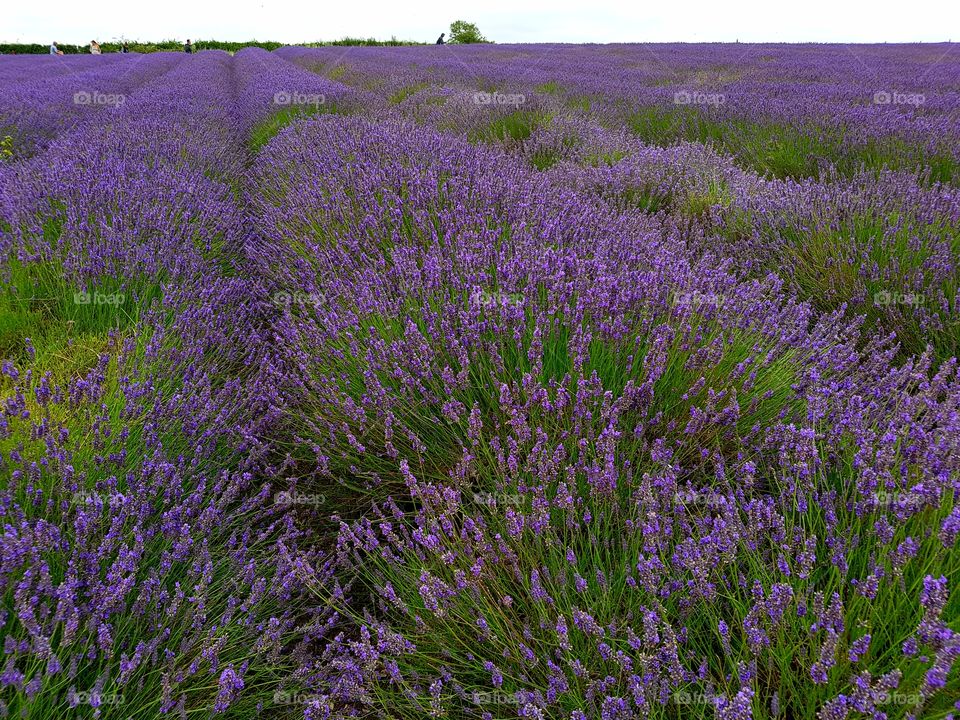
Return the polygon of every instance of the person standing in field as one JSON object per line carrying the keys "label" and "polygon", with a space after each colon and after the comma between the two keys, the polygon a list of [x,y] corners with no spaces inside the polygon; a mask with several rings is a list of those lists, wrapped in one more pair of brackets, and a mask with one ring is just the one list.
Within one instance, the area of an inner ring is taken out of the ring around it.
{"label": "person standing in field", "polygon": [[128,44],[125,41],[122,45],[120,52],[124,54],[128,54],[129,52]]}
{"label": "person standing in field", "polygon": [[187,40],[184,46],[184,52],[188,54],[192,54],[193,50],[190,39],[187,39]]}
{"label": "person standing in field", "polygon": [[445,39],[444,41],[445,33],[441,33],[439,37],[436,42],[437,45],[441,45],[445,44]]}
{"label": "person standing in field", "polygon": [[101,55],[101,50],[99,44],[95,39],[90,42],[90,53],[94,55]]}
{"label": "person standing in field", "polygon": [[63,52],[57,47],[57,43],[55,41],[50,44],[49,53],[51,55],[63,55]]}

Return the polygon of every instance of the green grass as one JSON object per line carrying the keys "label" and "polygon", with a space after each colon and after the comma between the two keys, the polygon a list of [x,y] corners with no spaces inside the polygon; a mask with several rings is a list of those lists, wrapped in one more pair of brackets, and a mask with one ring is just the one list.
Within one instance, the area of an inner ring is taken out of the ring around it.
{"label": "green grass", "polygon": [[[818,222],[790,222],[784,227],[761,226],[760,230],[771,250],[759,269],[763,273],[773,270],[786,278],[806,301],[823,313],[832,313],[845,304],[849,316],[865,316],[867,333],[896,331],[903,357],[920,354],[930,343],[939,361],[960,355],[960,325],[955,319],[960,309],[953,305],[960,287],[960,277],[947,273],[938,281],[932,276],[945,252],[955,258],[960,256],[960,228],[949,222],[933,226],[919,226],[909,218],[896,215],[886,217],[876,213],[859,213],[831,226]],[[736,242],[735,236],[752,221],[733,212],[718,230]],[[915,296],[917,303],[883,303],[884,293],[894,296]],[[932,324],[923,320],[924,313],[936,319]]]}
{"label": "green grass", "polygon": [[429,83],[423,82],[402,87],[401,89],[392,94],[389,98],[389,102],[393,104],[398,104],[425,88],[429,86]]}
{"label": "green grass", "polygon": [[536,86],[535,91],[546,94],[558,94],[564,89],[555,81],[548,81]]}
{"label": "green grass", "polygon": [[257,153],[273,139],[284,128],[298,120],[321,114],[336,114],[340,110],[333,104],[320,103],[318,104],[292,105],[276,112],[257,124],[251,131],[248,143],[251,152]]}
{"label": "green grass", "polygon": [[145,279],[138,282],[122,281],[112,278],[104,278],[93,287],[82,287],[67,280],[61,265],[52,261],[24,265],[16,260],[7,264],[5,281],[0,286],[0,357],[19,361],[26,357],[24,338],[30,338],[37,353],[37,363],[40,370],[57,367],[67,372],[87,367],[95,357],[85,350],[103,346],[110,332],[122,331],[137,324],[144,312],[161,298],[160,286]]}
{"label": "green grass", "polygon": [[485,125],[471,132],[468,138],[473,142],[516,144],[521,144],[531,136],[536,129],[546,126],[551,121],[551,116],[542,112],[529,110],[517,110],[503,116],[495,118]]}
{"label": "green grass", "polygon": [[763,175],[778,178],[795,178],[820,177],[824,168],[830,165],[845,176],[851,176],[864,168],[871,170],[889,169],[913,171],[928,167],[930,181],[950,183],[960,181],[960,162],[946,145],[930,154],[926,149],[897,138],[874,139],[863,145],[858,145],[846,140],[843,131],[809,125],[802,127],[718,115],[714,112],[687,106],[673,107],[650,106],[638,109],[629,115],[627,125],[645,143],[666,146],[683,141],[693,141],[711,145],[720,151],[734,156],[739,163]]}

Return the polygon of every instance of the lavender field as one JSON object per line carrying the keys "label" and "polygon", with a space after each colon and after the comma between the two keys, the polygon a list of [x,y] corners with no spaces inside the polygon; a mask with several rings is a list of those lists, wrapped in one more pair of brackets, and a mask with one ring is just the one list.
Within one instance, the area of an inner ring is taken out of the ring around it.
{"label": "lavender field", "polygon": [[0,718],[389,718],[943,720],[960,718],[960,59],[955,45],[688,45],[674,44],[279,48],[173,54],[0,58],[0,636]]}

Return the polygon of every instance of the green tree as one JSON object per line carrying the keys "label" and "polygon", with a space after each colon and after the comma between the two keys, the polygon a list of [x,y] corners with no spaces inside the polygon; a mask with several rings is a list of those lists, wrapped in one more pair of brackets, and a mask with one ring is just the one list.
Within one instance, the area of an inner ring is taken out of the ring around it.
{"label": "green tree", "polygon": [[450,32],[449,43],[460,44],[485,43],[489,42],[480,32],[478,28],[475,24],[459,20],[450,24]]}

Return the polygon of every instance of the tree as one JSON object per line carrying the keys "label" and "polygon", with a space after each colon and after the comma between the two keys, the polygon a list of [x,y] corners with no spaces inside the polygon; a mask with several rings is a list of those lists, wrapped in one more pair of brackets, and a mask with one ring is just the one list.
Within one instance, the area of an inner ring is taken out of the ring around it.
{"label": "tree", "polygon": [[475,24],[458,20],[450,24],[450,32],[449,43],[460,44],[485,43],[489,42],[480,32]]}

